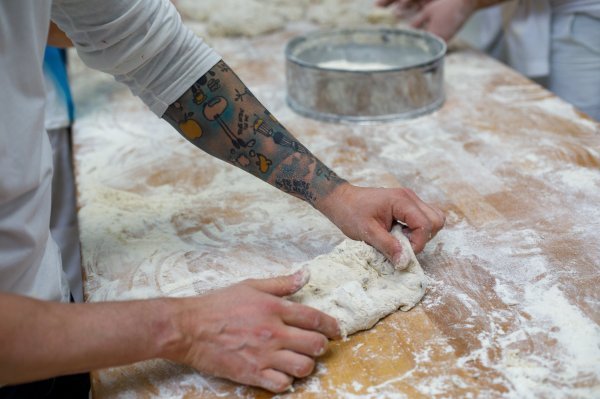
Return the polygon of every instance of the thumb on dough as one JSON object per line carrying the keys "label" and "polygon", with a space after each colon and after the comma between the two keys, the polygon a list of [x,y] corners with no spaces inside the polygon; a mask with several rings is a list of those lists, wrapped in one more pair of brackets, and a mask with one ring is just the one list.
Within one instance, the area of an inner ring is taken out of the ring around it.
{"label": "thumb on dough", "polygon": [[265,279],[253,279],[247,280],[248,284],[257,289],[264,292],[281,297],[291,295],[300,290],[310,280],[310,272],[306,267],[290,275],[279,276]]}
{"label": "thumb on dough", "polygon": [[378,250],[393,264],[396,269],[401,270],[405,269],[408,265],[411,259],[410,255],[402,246],[398,239],[394,237],[391,233],[382,227],[379,227],[373,231],[373,239],[370,244]]}

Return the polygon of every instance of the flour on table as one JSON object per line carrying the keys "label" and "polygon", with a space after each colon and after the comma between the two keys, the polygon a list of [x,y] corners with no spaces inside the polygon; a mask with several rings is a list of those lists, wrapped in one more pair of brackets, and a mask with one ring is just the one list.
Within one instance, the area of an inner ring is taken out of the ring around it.
{"label": "flour on table", "polygon": [[298,264],[310,270],[311,280],[298,292],[288,299],[320,310],[337,319],[343,336],[349,335],[361,330],[369,329],[380,319],[394,312],[399,308],[404,311],[410,310],[420,301],[426,291],[427,279],[411,248],[410,243],[398,227],[391,232],[402,244],[403,253],[407,254],[404,269],[400,270],[396,268],[378,251],[364,242],[347,239],[334,248],[331,253],[319,256],[312,260]]}

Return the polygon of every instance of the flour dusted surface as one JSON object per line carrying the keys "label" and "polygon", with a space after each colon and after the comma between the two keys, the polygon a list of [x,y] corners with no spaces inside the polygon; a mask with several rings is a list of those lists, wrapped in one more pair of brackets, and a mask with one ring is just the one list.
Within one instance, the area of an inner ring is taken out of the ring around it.
{"label": "flour dusted surface", "polygon": [[[369,126],[323,124],[299,117],[285,106],[283,49],[288,38],[306,32],[300,24],[292,30],[254,39],[214,39],[214,45],[260,99],[306,146],[341,175],[362,186],[394,186],[399,180],[447,211],[447,224],[418,257],[431,280],[422,304],[408,313],[395,312],[370,330],[330,344],[330,350],[311,377],[297,382],[287,397],[350,398],[462,397],[511,398],[597,398],[600,387],[600,313],[598,309],[598,244],[600,188],[600,127],[544,90],[478,53],[459,51],[448,54],[446,76],[448,98],[444,107],[434,114],[414,120]],[[79,103],[74,135],[76,150],[83,252],[87,277],[86,291],[91,301],[193,295],[247,278],[259,278],[292,272],[292,266],[329,252],[344,239],[341,233],[313,208],[205,155],[178,137],[166,123],[159,122],[123,88],[101,73],[74,79],[74,93]],[[159,360],[95,372],[97,398],[264,397],[263,393]]]}

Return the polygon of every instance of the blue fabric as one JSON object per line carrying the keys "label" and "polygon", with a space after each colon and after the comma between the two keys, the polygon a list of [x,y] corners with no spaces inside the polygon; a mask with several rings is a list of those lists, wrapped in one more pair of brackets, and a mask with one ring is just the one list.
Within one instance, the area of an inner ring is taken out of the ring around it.
{"label": "blue fabric", "polygon": [[66,57],[66,50],[48,46],[47,46],[45,51],[44,60],[45,67],[50,71],[57,85],[57,90],[61,90],[61,96],[66,102],[70,121],[74,121],[74,106],[69,85],[66,66],[67,62]]}

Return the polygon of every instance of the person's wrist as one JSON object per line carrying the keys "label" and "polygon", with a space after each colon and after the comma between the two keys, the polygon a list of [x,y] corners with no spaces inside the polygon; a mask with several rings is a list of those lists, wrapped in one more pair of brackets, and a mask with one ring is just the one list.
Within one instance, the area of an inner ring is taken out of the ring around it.
{"label": "person's wrist", "polygon": [[335,224],[338,224],[335,215],[339,213],[341,207],[346,206],[346,202],[343,199],[346,195],[348,191],[352,188],[351,184],[344,180],[343,180],[332,190],[325,196],[314,203],[315,208],[319,211]]}
{"label": "person's wrist", "polygon": [[186,337],[183,331],[184,320],[182,316],[186,313],[181,309],[184,299],[162,298],[154,301],[153,308],[153,312],[156,317],[151,326],[153,342],[155,343],[156,353],[156,357],[165,359],[174,360],[181,359],[187,351]]}

